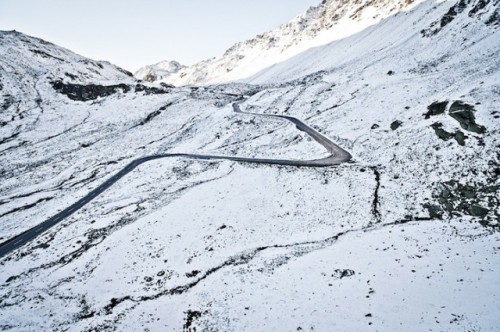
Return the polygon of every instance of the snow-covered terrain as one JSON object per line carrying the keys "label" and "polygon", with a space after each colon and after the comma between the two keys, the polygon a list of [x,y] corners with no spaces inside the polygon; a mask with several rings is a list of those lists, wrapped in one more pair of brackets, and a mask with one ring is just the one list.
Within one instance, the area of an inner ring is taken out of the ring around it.
{"label": "snow-covered terrain", "polygon": [[178,69],[165,74],[164,69],[154,65],[142,68],[134,74],[139,79],[169,83],[177,86],[191,84],[199,85],[232,81],[246,78],[270,66],[284,61],[308,49],[350,36],[366,28],[379,22],[394,13],[411,8],[423,0],[362,0],[358,1],[338,0],[323,0],[319,5],[310,9],[274,30],[259,35],[252,39],[235,44],[222,55],[211,59],[205,60],[191,66]]}
{"label": "snow-covered terrain", "polygon": [[175,61],[165,61],[160,62],[153,65],[146,66],[141,68],[134,73],[134,76],[141,80],[152,82],[163,80],[176,73],[186,67]]}
{"label": "snow-covered terrain", "polygon": [[87,59],[47,42],[15,32],[0,32],[0,243],[35,226],[81,198],[138,157],[177,152],[303,160],[326,157],[326,150],[288,121],[234,113],[232,103],[246,96],[240,107],[247,112],[297,116],[353,154],[353,161],[336,167],[310,168],[174,158],[146,162],[44,235],[0,259],[0,328],[4,330],[124,331],[137,330],[162,331],[366,331],[497,331],[500,325],[500,237],[499,178],[500,26],[499,1],[461,0],[399,5],[389,14],[385,2],[363,8],[383,20],[349,36],[309,50],[238,83],[175,88],[137,81],[116,66]]}

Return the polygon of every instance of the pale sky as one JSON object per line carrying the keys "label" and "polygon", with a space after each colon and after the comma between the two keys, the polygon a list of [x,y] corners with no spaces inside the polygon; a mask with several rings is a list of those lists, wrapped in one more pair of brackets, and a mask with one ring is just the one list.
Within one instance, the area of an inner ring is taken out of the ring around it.
{"label": "pale sky", "polygon": [[107,60],[133,72],[143,65],[151,64],[164,60],[176,60],[186,65],[221,54],[233,44],[274,28],[303,12],[310,6],[319,4],[321,0],[119,0],[0,0],[0,30],[15,30],[50,41],[85,56],[98,60]]}

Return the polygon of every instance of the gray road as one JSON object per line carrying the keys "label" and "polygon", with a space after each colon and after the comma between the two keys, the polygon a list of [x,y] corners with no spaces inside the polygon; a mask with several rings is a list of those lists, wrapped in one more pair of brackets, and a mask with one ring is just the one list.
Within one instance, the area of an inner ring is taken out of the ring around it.
{"label": "gray road", "polygon": [[139,158],[131,162],[121,170],[85,196],[76,202],[40,224],[8,240],[0,245],[0,259],[20,247],[31,241],[66,218],[70,216],[95,198],[110,187],[116,182],[140,165],[148,161],[165,158],[182,158],[206,160],[227,160],[248,163],[267,164],[308,167],[323,167],[335,165],[351,160],[351,155],[314,129],[297,119],[290,116],[257,114],[242,112],[238,103],[234,103],[233,108],[235,112],[254,116],[271,117],[285,119],[295,124],[298,129],[310,135],[313,139],[326,148],[330,155],[322,159],[308,160],[289,160],[237,157],[235,156],[224,156],[180,153],[170,154],[160,154]]}

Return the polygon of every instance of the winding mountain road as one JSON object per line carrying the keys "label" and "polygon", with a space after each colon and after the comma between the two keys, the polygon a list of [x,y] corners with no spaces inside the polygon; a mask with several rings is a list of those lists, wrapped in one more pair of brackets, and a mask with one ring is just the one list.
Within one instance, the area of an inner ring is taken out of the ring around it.
{"label": "winding mountain road", "polygon": [[226,160],[249,163],[310,167],[323,167],[335,165],[351,160],[351,155],[319,132],[297,119],[290,116],[249,113],[241,111],[240,102],[233,103],[233,110],[237,113],[249,115],[285,119],[293,123],[300,130],[310,135],[313,139],[326,148],[330,155],[322,159],[308,160],[293,160],[250,158],[243,157],[180,153],[152,155],[136,159],[130,163],[121,170],[85,196],[76,202],[40,224],[0,244],[0,259],[20,247],[31,241],[66,218],[70,216],[80,209],[106,190],[123,177],[140,165],[146,162],[158,159],[175,157],[182,158],[205,160]]}

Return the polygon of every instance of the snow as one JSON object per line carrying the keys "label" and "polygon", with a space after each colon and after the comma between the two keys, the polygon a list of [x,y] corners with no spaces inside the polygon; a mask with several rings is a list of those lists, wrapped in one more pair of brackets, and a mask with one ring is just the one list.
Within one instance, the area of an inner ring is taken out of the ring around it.
{"label": "snow", "polygon": [[[54,90],[49,81],[56,79],[82,84],[139,84],[113,65],[102,63],[103,68],[63,48],[17,33],[0,33],[1,108],[9,98],[15,100],[2,111],[0,133],[0,242],[34,226],[78,200],[135,159],[152,154],[179,152],[291,159],[323,158],[325,150],[287,121],[233,113],[231,104],[242,95],[249,96],[240,106],[247,112],[291,115],[303,120],[353,154],[353,162],[327,168],[304,168],[170,158],[144,163],[81,209],[33,242],[0,259],[0,327],[5,330],[151,330],[298,331],[431,330],[448,331],[467,330],[496,331],[500,325],[497,310],[500,304],[499,192],[477,193],[476,203],[490,210],[484,219],[459,210],[440,219],[431,215],[425,204],[440,205],[440,191],[450,179],[475,188],[498,185],[499,47],[498,26],[484,24],[496,8],[492,1],[474,17],[466,11],[429,38],[421,34],[445,14],[454,3],[424,1],[388,17],[386,7],[365,8],[365,16],[379,13],[386,18],[339,40],[306,51],[239,83],[165,88],[166,93],[120,92],[88,102],[74,101]],[[446,112],[426,119],[424,115],[432,102],[460,100],[474,106],[476,122],[488,129],[484,135],[466,131]],[[439,139],[431,126],[438,121],[448,133],[461,130],[468,136],[464,145]],[[40,49],[65,61],[40,56],[29,49]],[[403,123],[396,131],[389,128],[396,119]]]}
{"label": "snow", "polygon": [[[246,78],[253,75],[263,69],[286,60],[307,50],[330,42],[348,37],[376,23],[402,9],[408,10],[422,1],[398,1],[380,0],[375,2],[364,0],[354,4],[349,1],[328,0],[296,17],[289,22],[273,30],[246,41],[234,45],[222,55],[179,70],[174,73],[165,75],[153,65],[147,68],[157,77],[156,81],[170,83],[176,85],[222,83]],[[135,74],[137,78],[142,79],[146,75],[142,69]]]}
{"label": "snow", "polygon": [[162,80],[176,73],[186,67],[175,61],[171,61],[165,60],[160,62],[153,65],[146,66],[141,68],[134,73],[134,76],[139,79],[147,81],[157,81]]}

